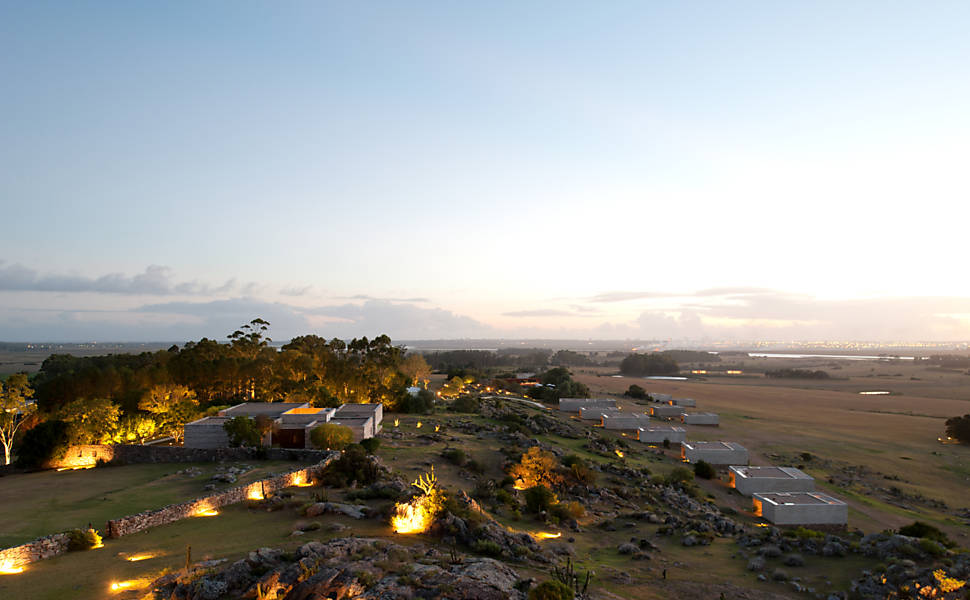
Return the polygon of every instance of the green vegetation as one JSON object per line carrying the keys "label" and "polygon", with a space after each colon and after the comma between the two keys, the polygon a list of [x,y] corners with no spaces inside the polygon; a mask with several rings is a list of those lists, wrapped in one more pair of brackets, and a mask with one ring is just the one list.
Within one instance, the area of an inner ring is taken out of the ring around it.
{"label": "green vegetation", "polygon": [[68,551],[81,551],[93,549],[99,547],[102,542],[102,538],[96,530],[90,528],[85,530],[79,529],[72,529],[67,532],[69,537],[68,546]]}
{"label": "green vegetation", "polygon": [[625,391],[623,395],[634,399],[649,399],[649,396],[644,388],[638,385],[634,384]]}
{"label": "green vegetation", "polygon": [[620,362],[620,373],[627,376],[636,376],[669,375],[678,373],[680,369],[676,360],[667,354],[662,353],[638,354],[630,354]]}
{"label": "green vegetation", "polygon": [[261,424],[256,421],[258,420],[247,416],[239,416],[228,419],[222,426],[225,430],[231,447],[258,447],[265,432],[262,428],[266,426],[265,422]]}
{"label": "green vegetation", "polygon": [[528,596],[528,600],[571,600],[575,597],[573,590],[561,582],[554,580],[549,580],[541,583],[529,591]]}
{"label": "green vegetation", "polygon": [[694,464],[693,472],[695,477],[708,480],[714,478],[716,474],[715,468],[710,464],[705,461],[701,460]]}
{"label": "green vegetation", "polygon": [[765,376],[771,378],[802,379],[809,379],[822,380],[829,379],[830,375],[826,372],[821,370],[793,369],[779,369],[773,370],[765,371]]}
{"label": "green vegetation", "polygon": [[[316,426],[310,433],[310,440],[314,447],[322,449],[341,450],[353,442],[353,431],[350,427],[329,423]],[[366,449],[375,443],[370,441],[367,446],[362,446],[366,452],[373,453],[374,450]]]}
{"label": "green vegetation", "polygon": [[17,465],[24,468],[39,468],[52,459],[62,458],[70,443],[69,436],[69,424],[59,420],[49,420],[39,424],[24,433],[18,445],[17,456]]}
{"label": "green vegetation", "polygon": [[434,412],[435,404],[435,394],[426,389],[421,389],[416,395],[406,394],[401,401],[398,408],[399,412],[407,413],[430,414]]}
{"label": "green vegetation", "polygon": [[554,505],[558,503],[557,495],[545,485],[538,485],[524,490],[524,498],[528,512],[537,513],[548,510]]}
{"label": "green vegetation", "polygon": [[948,548],[952,548],[956,545],[949,539],[947,535],[938,528],[921,521],[916,521],[899,529],[899,533],[902,535],[921,538],[937,542]]}
{"label": "green vegetation", "polygon": [[455,412],[477,414],[481,411],[480,402],[477,398],[470,396],[463,396],[456,399],[449,405],[448,409]]}
{"label": "green vegetation", "polygon": [[964,444],[970,444],[970,413],[961,417],[954,417],[947,419],[945,424],[946,428],[946,435],[955,439]]}

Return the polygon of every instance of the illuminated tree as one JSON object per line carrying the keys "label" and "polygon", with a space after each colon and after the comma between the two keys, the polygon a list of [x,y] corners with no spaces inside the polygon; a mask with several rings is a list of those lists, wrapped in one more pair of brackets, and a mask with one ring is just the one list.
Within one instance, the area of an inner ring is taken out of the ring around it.
{"label": "illuminated tree", "polygon": [[10,464],[14,439],[25,418],[36,410],[36,404],[30,401],[34,391],[29,386],[26,373],[19,373],[9,376],[5,382],[0,382],[0,442],[4,449],[4,464]]}
{"label": "illuminated tree", "polygon": [[113,439],[114,443],[144,443],[145,439],[151,437],[157,429],[157,423],[151,418],[142,414],[133,414],[121,418]]}
{"label": "illuminated tree", "polygon": [[348,427],[335,424],[323,424],[311,430],[310,435],[311,443],[317,448],[336,450],[340,450],[353,442],[353,431]]}
{"label": "illuminated tree", "polygon": [[559,465],[555,455],[550,452],[542,450],[537,446],[532,446],[522,457],[520,463],[513,466],[510,471],[510,475],[515,479],[515,488],[520,489],[526,489],[541,485],[551,488],[559,485],[562,481],[562,477],[557,470]]}
{"label": "illuminated tree", "polygon": [[460,377],[454,376],[439,390],[442,397],[455,397],[463,393],[465,386],[465,381]]}
{"label": "illuminated tree", "polygon": [[120,416],[120,408],[110,400],[102,398],[92,398],[75,400],[65,405],[61,410],[59,415],[61,419],[69,424],[69,439],[71,444],[76,445],[110,443],[117,428]]}
{"label": "illuminated tree", "polygon": [[177,444],[181,444],[184,436],[184,425],[197,417],[199,410],[195,392],[184,386],[166,384],[153,386],[145,395],[139,404],[139,408],[154,414],[158,429],[172,436]]}
{"label": "illuminated tree", "polygon": [[409,384],[414,385],[421,384],[425,389],[430,381],[431,369],[422,354],[416,354],[412,353],[407,355],[401,364],[400,369],[401,373],[407,378]]}
{"label": "illuminated tree", "polygon": [[223,425],[229,440],[230,446],[235,447],[245,446],[254,447],[260,446],[264,432],[260,431],[260,426],[255,419],[247,416],[238,416],[227,420]]}

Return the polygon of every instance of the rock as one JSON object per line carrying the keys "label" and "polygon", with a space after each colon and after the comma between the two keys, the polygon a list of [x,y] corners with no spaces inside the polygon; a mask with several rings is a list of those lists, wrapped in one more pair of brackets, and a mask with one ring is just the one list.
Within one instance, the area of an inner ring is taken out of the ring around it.
{"label": "rock", "polygon": [[217,600],[227,593],[228,589],[228,585],[223,581],[221,581],[204,577],[192,583],[193,599],[204,600]]}
{"label": "rock", "polygon": [[308,517],[315,517],[326,513],[341,514],[356,519],[362,519],[366,517],[369,507],[365,505],[359,505],[355,506],[347,504],[331,502],[319,502],[307,507],[305,514]]}
{"label": "rock", "polygon": [[747,568],[749,571],[753,571],[758,572],[763,571],[766,565],[765,558],[761,556],[757,556],[752,558],[748,561]]}
{"label": "rock", "polygon": [[845,547],[840,544],[833,542],[828,542],[822,547],[821,552],[822,556],[828,557],[845,556],[846,551]]}
{"label": "rock", "polygon": [[788,554],[784,559],[784,565],[791,567],[799,567],[804,566],[805,562],[801,555],[797,554]]}
{"label": "rock", "polygon": [[688,547],[696,546],[700,543],[697,537],[693,535],[687,534],[689,535],[684,536],[682,540],[682,545]]}
{"label": "rock", "polygon": [[772,571],[771,578],[775,581],[784,581],[788,580],[788,573],[779,568]]}
{"label": "rock", "polygon": [[622,543],[618,548],[619,554],[624,555],[630,555],[638,552],[639,548],[635,545],[631,543]]}
{"label": "rock", "polygon": [[767,558],[778,558],[782,555],[782,551],[778,546],[774,545],[765,545],[759,550],[759,554]]}

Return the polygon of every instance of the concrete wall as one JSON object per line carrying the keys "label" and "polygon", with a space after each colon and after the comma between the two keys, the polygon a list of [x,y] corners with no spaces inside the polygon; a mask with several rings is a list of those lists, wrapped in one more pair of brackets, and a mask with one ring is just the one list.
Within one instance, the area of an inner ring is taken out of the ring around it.
{"label": "concrete wall", "polygon": [[743,495],[750,496],[756,493],[775,492],[810,492],[815,490],[815,484],[813,478],[796,469],[790,469],[800,474],[793,477],[774,477],[742,476],[739,472],[745,469],[732,466],[729,469],[730,485]]}
{"label": "concrete wall", "polygon": [[622,413],[620,409],[605,407],[582,407],[579,411],[581,419],[590,419],[599,420],[603,414],[613,414]]}
{"label": "concrete wall", "polygon": [[686,462],[695,463],[702,460],[712,465],[718,465],[722,466],[733,465],[747,465],[749,460],[747,450],[740,447],[729,449],[717,449],[693,448],[688,445],[682,445],[682,457]]}
{"label": "concrete wall", "polygon": [[686,439],[686,431],[682,428],[676,427],[669,429],[662,428],[654,429],[648,427],[638,430],[638,441],[645,443],[662,443],[665,439],[672,443],[683,443]]}
{"label": "concrete wall", "polygon": [[674,405],[684,407],[696,407],[696,400],[689,398],[675,398],[671,400],[673,401]]}
{"label": "concrete wall", "polygon": [[777,504],[765,499],[761,494],[754,494],[753,499],[753,507],[754,511],[768,521],[777,525],[842,525],[847,524],[848,515],[847,504],[830,497],[823,495],[834,502],[829,503],[815,504]]}
{"label": "concrete wall", "polygon": [[672,400],[672,394],[656,393],[649,393],[648,391],[648,395],[656,402],[668,402]]}
{"label": "concrete wall", "polygon": [[191,448],[214,448],[229,447],[229,442],[228,436],[223,426],[227,419],[220,417],[207,417],[190,423],[185,424],[183,446]]}
{"label": "concrete wall", "polygon": [[680,406],[662,405],[654,405],[650,407],[651,415],[658,418],[675,418],[679,419],[685,411]]}
{"label": "concrete wall", "polygon": [[618,413],[614,414],[609,414],[601,418],[602,425],[605,429],[614,430],[634,430],[639,428],[643,428],[649,425],[650,420],[649,416],[641,414],[631,414]]}
{"label": "concrete wall", "polygon": [[684,414],[682,418],[683,423],[691,425],[700,425],[719,426],[719,415],[714,413],[694,413],[692,414]]}

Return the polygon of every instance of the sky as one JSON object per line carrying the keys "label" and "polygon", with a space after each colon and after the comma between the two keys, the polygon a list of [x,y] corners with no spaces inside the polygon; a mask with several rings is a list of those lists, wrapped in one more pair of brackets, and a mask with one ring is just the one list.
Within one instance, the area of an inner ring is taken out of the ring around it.
{"label": "sky", "polygon": [[223,337],[254,317],[270,320],[276,340],[312,332],[329,338],[387,334],[399,339],[508,338],[870,340],[970,340],[970,279],[966,275],[970,139],[970,4],[963,2],[373,2],[32,2],[0,2],[0,341],[160,341]]}

